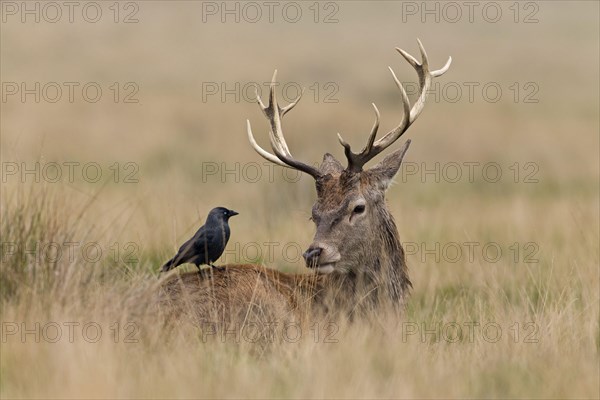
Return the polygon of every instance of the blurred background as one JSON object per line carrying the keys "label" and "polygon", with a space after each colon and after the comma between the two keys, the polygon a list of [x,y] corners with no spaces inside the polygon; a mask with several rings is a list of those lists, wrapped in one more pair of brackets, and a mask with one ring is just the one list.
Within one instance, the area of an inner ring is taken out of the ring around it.
{"label": "blurred background", "polygon": [[[441,68],[452,55],[450,71],[435,80],[423,113],[406,134],[368,167],[410,138],[413,142],[387,199],[405,247],[414,288],[406,318],[413,322],[496,321],[508,332],[517,323],[535,323],[534,343],[504,334],[500,343],[399,343],[397,333],[374,340],[371,325],[331,347],[280,347],[262,364],[249,353],[192,344],[195,330],[166,344],[153,318],[145,316],[140,347],[67,343],[33,345],[14,339],[0,362],[2,391],[10,397],[198,397],[198,393],[210,397],[483,397],[594,397],[598,396],[599,312],[599,3],[591,1],[447,2],[430,1],[264,2],[158,1],[79,2],[2,1],[0,30],[2,210],[3,274],[2,296],[6,321],[55,321],[137,321],[135,305],[147,303],[135,291],[157,282],[153,274],[202,223],[211,207],[226,206],[241,213],[231,221],[232,237],[220,263],[259,262],[280,270],[307,272],[300,254],[312,240],[314,228],[308,217],[316,195],[312,178],[268,164],[249,146],[245,119],[250,119],[257,142],[269,149],[268,125],[254,99],[255,86],[266,100],[268,83],[277,68],[279,101],[286,105],[304,88],[303,100],[282,121],[287,142],[294,157],[315,165],[327,151],[345,163],[338,132],[358,151],[364,146],[374,118],[371,102],[381,110],[380,137],[401,120],[401,96],[387,68],[391,66],[415,101],[417,74],[393,48],[400,47],[419,59],[418,38],[425,44],[432,70]],[[58,264],[47,261],[46,243],[57,242],[64,256]],[[75,259],[66,260],[67,242],[77,242]],[[24,372],[33,365],[39,366],[35,382]]]}
{"label": "blurred background", "polygon": [[[284,120],[284,133],[294,156],[306,162],[318,163],[327,151],[346,163],[335,133],[340,132],[357,150],[363,146],[374,118],[371,101],[381,108],[381,135],[399,122],[401,115],[400,95],[386,67],[391,66],[415,100],[417,74],[393,48],[400,47],[419,58],[416,38],[422,39],[433,69],[441,68],[450,55],[454,60],[448,73],[435,81],[424,112],[394,148],[407,138],[414,139],[404,167],[388,197],[404,241],[430,240],[446,229],[459,241],[481,235],[482,218],[500,222],[514,235],[517,224],[528,224],[541,230],[559,216],[537,205],[565,200],[565,219],[594,216],[581,221],[597,227],[597,208],[587,208],[598,195],[598,3],[590,2],[443,3],[401,2],[242,3],[150,1],[146,2],[78,3],[71,7],[44,2],[2,3],[2,135],[3,187],[39,181],[59,190],[64,197],[85,203],[94,198],[83,218],[118,242],[138,242],[141,254],[169,252],[200,225],[209,209],[220,204],[238,210],[230,252],[244,258],[261,258],[240,250],[247,242],[290,241],[304,248],[311,240],[310,206],[315,197],[312,179],[265,163],[249,146],[244,121],[250,118],[258,141],[268,149],[267,123],[253,99],[256,85],[265,98],[273,69],[279,69],[280,101],[285,104],[305,88],[304,98]],[[282,267],[303,267],[300,257],[277,259]],[[534,236],[515,240],[535,241]]]}

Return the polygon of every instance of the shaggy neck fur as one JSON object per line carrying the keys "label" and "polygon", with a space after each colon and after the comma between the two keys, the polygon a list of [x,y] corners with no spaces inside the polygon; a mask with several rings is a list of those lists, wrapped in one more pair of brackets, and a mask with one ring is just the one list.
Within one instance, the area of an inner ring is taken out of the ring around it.
{"label": "shaggy neck fur", "polygon": [[[398,232],[393,218],[385,205],[385,201],[382,197],[382,205],[375,207],[374,224],[377,228],[373,233],[365,232],[363,247],[355,269],[348,272],[334,272],[325,277],[324,293],[327,299],[324,304],[331,303],[337,309],[344,309],[353,314],[358,312],[363,313],[378,307],[388,305],[397,310],[403,309],[412,284],[409,280],[404,251],[401,245]],[[343,193],[355,189],[359,179],[358,173],[350,176],[341,176],[331,179],[329,182],[317,182],[317,190],[321,196],[325,193],[331,194],[332,189]],[[326,183],[332,184],[335,178],[339,178],[335,190]],[[370,182],[362,182],[363,187],[372,187]],[[367,175],[362,179],[369,179]]]}

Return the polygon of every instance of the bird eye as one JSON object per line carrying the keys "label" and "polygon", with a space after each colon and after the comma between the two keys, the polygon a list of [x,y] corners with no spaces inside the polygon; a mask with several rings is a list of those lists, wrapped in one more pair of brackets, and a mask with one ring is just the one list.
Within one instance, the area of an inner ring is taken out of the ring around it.
{"label": "bird eye", "polygon": [[365,210],[365,205],[363,204],[359,204],[361,205],[358,205],[354,208],[353,213],[358,214],[360,214],[364,212]]}

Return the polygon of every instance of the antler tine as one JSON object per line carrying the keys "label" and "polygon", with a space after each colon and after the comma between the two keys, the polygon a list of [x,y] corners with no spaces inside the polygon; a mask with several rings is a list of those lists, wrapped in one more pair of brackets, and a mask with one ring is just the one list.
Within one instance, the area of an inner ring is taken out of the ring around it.
{"label": "antler tine", "polygon": [[367,144],[364,150],[364,151],[369,152],[370,152],[372,148],[375,141],[375,138],[379,127],[380,119],[380,113],[378,109],[374,103],[372,103],[372,105],[376,115],[376,118],[367,142]]}
{"label": "antler tine", "polygon": [[415,69],[419,77],[419,81],[420,91],[419,96],[409,113],[406,112],[410,103],[409,102],[404,89],[393,72],[392,74],[396,83],[401,90],[403,95],[403,100],[405,107],[405,112],[402,122],[395,128],[390,131],[374,145],[382,151],[398,139],[418,117],[423,110],[430,86],[433,78],[444,74],[449,69],[451,61],[451,56],[442,69],[431,72],[429,69],[429,62],[427,54],[421,41],[417,39],[422,60],[420,64],[413,57],[401,49],[397,48],[397,50]]}
{"label": "antler tine", "polygon": [[282,135],[281,121],[282,113],[277,101],[275,89],[276,83],[277,70],[275,70],[269,87],[269,97],[268,106],[265,106],[260,97],[257,90],[256,93],[257,101],[259,104],[263,113],[270,122],[271,128],[270,134],[272,146],[287,156],[291,156],[289,149]]}
{"label": "antler tine", "polygon": [[267,160],[278,165],[285,167],[290,168],[287,164],[284,163],[272,154],[264,150],[255,140],[251,129],[251,125],[249,120],[247,120],[247,130],[248,138],[252,146],[258,154]]}
{"label": "antler tine", "polygon": [[344,147],[344,151],[346,156],[349,161],[349,164],[356,165],[363,165],[369,160],[362,162],[361,158],[366,154],[370,153],[374,144],[377,132],[379,127],[380,117],[380,113],[378,109],[373,102],[372,105],[376,115],[376,118],[370,134],[366,145],[361,152],[362,153],[356,154],[352,153],[350,144],[345,141],[339,133],[337,134],[339,143]]}
{"label": "antler tine", "polygon": [[296,160],[292,156],[285,140],[281,126],[281,118],[296,105],[302,96],[303,90],[300,94],[293,102],[282,108],[278,105],[275,91],[277,70],[275,69],[270,86],[268,106],[265,105],[256,91],[257,102],[270,124],[269,138],[274,155],[266,151],[258,145],[253,136],[249,119],[247,122],[247,128],[248,138],[251,144],[257,153],[269,161],[281,166],[299,170],[313,176],[316,180],[320,175],[318,169]]}
{"label": "antler tine", "polygon": [[431,71],[431,75],[434,77],[438,77],[443,75],[443,74],[447,72],[450,67],[452,61],[452,57],[450,55],[446,63],[441,69],[433,71]]}
{"label": "antler tine", "polygon": [[[375,136],[376,128],[373,129],[368,139],[367,146],[358,154],[352,152],[349,144],[342,139],[338,133],[338,138],[345,149],[345,153],[348,160],[348,169],[356,172],[361,171],[364,164],[374,157],[397,140],[409,127],[418,117],[423,110],[428,92],[433,78],[443,75],[449,68],[452,60],[451,56],[446,63],[441,69],[433,71],[429,71],[429,63],[426,51],[420,40],[417,39],[421,56],[421,62],[417,61],[414,57],[405,51],[399,48],[395,48],[416,71],[418,75],[420,92],[417,100],[411,108],[409,99],[403,86],[396,76],[392,69],[388,67],[396,84],[400,90],[402,98],[403,110],[403,116],[400,124],[386,134],[380,139],[373,143]],[[375,107],[375,109],[379,120],[379,113]]]}
{"label": "antler tine", "polygon": [[286,106],[282,108],[280,108],[281,113],[281,117],[282,117],[289,111],[295,107],[302,97],[305,89],[303,87],[301,91],[301,92],[295,100]]}

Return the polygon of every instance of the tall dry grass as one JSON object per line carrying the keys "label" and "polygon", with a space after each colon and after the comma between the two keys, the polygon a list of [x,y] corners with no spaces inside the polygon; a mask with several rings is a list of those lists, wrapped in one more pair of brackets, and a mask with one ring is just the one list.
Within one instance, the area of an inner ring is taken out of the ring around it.
{"label": "tall dry grass", "polygon": [[[509,258],[495,264],[454,265],[429,259],[424,263],[411,259],[415,288],[406,318],[399,324],[380,319],[376,325],[362,323],[327,325],[328,321],[319,321],[299,332],[295,326],[266,341],[255,342],[256,335],[246,332],[203,332],[187,322],[168,327],[154,307],[157,284],[153,262],[143,261],[135,269],[106,257],[99,263],[89,263],[77,256],[72,261],[63,257],[56,263],[35,260],[30,254],[16,253],[3,262],[2,287],[12,289],[3,293],[4,338],[1,369],[3,397],[120,397],[465,397],[595,397],[599,346],[596,254],[589,254],[592,238],[569,244],[555,237],[556,230],[548,229],[537,236],[542,244],[554,243],[554,250],[535,264],[513,263]],[[91,235],[82,220],[63,218],[65,203],[56,206],[57,194],[48,189],[35,199],[32,195],[25,211],[9,200],[4,202],[2,236],[17,234],[8,222],[24,218],[33,222],[20,234],[33,244]],[[565,236],[580,234],[566,204],[552,204],[546,210],[560,216]],[[512,219],[511,224],[533,236],[531,228]],[[583,221],[598,217],[595,213],[580,216]],[[456,217],[446,223],[457,224],[460,218]],[[16,323],[18,332],[9,334]],[[57,338],[56,326],[60,327],[61,336]],[[68,210],[79,209],[74,203]]]}
{"label": "tall dry grass", "polygon": [[[139,24],[125,25],[103,20],[97,24],[2,23],[2,81],[97,81],[106,89],[113,81],[138,83],[140,104],[9,101],[1,103],[2,165],[59,162],[98,162],[105,175],[95,184],[77,175],[73,181],[46,182],[10,175],[2,182],[0,234],[2,238],[0,395],[4,398],[314,397],[459,398],[598,398],[600,344],[598,146],[598,3],[588,2],[539,2],[538,24],[514,24],[509,18],[497,23],[421,23],[419,18],[401,22],[401,3],[341,2],[338,24],[238,23],[200,22],[201,2],[140,2]],[[339,131],[355,146],[362,144],[373,120],[368,103],[375,100],[382,112],[382,131],[399,120],[399,96],[384,66],[392,65],[403,81],[415,81],[414,73],[392,49],[397,45],[416,55],[415,37],[421,37],[436,68],[451,54],[455,64],[439,82],[498,82],[507,94],[498,103],[430,98],[425,112],[407,134],[414,141],[405,161],[418,167],[455,162],[499,163],[503,178],[492,184],[480,174],[451,183],[402,171],[387,196],[406,248],[414,288],[404,320],[328,325],[326,320],[304,329],[297,341],[291,330],[267,346],[230,333],[207,334],[184,322],[170,326],[153,307],[159,265],[200,225],[210,207],[223,204],[239,211],[224,262],[259,262],[285,271],[305,272],[301,259],[281,250],[285,243],[304,250],[311,241],[310,207],[315,196],[312,180],[303,176],[297,183],[284,179],[277,167],[273,180],[245,140],[244,118],[250,118],[262,144],[267,128],[255,103],[202,99],[202,82],[267,81],[276,67],[282,82],[296,81],[305,86],[334,82],[339,86],[338,104],[305,98],[284,122],[291,151],[299,158],[314,162],[326,151],[344,158],[334,133]],[[206,175],[207,161],[232,169],[258,161],[263,175],[256,183],[235,175]],[[514,102],[508,86],[533,82],[539,86],[538,103]],[[503,256],[492,262],[480,249],[489,242],[499,245]],[[139,167],[134,184],[123,181],[128,161]],[[61,256],[34,250],[50,243],[60,244]],[[457,261],[440,249],[455,244],[464,252]],[[527,162],[536,164],[535,183],[524,182]],[[81,249],[91,243],[103,250],[99,259]],[[116,183],[110,167],[117,161],[122,174]],[[265,242],[279,243],[272,257],[267,256]],[[511,166],[517,163],[521,175],[515,184]],[[479,243],[470,260],[466,243]],[[250,242],[263,250],[259,254],[249,251]],[[53,343],[57,324],[63,334]]]}

